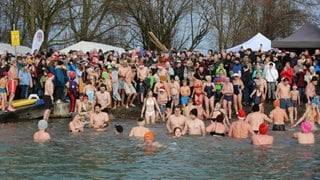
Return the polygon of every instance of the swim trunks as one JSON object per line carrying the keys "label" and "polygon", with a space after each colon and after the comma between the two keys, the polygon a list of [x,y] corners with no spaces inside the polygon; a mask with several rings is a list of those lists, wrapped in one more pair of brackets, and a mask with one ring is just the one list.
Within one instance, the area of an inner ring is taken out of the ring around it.
{"label": "swim trunks", "polygon": [[257,134],[259,133],[259,130],[254,130],[254,133]]}
{"label": "swim trunks", "polygon": [[13,80],[9,80],[8,83],[8,91],[11,95],[11,93],[15,93],[16,91],[17,85],[17,81]]}
{"label": "swim trunks", "polygon": [[290,107],[292,107],[291,99],[288,99],[280,98],[280,108],[282,109],[286,109]]}
{"label": "swim trunks", "polygon": [[224,95],[224,100],[229,101],[231,101],[232,103],[233,99],[233,95]]}
{"label": "swim trunks", "polygon": [[296,100],[292,100],[292,107],[297,107],[298,105],[298,101]]}
{"label": "swim trunks", "polygon": [[187,104],[189,100],[189,96],[182,96],[180,100],[182,105],[186,105]]}
{"label": "swim trunks", "polygon": [[51,98],[49,95],[45,95],[43,96],[44,104],[45,109],[49,109],[53,108],[53,106]]}
{"label": "swim trunks", "polygon": [[285,125],[273,125],[273,129],[271,130],[276,131],[287,131],[285,129]]}
{"label": "swim trunks", "polygon": [[0,88],[0,93],[6,93],[6,89],[2,88]]}

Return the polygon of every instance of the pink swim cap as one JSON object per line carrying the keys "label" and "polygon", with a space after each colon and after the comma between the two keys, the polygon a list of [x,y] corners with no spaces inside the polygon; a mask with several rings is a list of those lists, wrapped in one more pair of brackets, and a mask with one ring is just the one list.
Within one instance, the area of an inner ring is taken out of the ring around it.
{"label": "pink swim cap", "polygon": [[305,121],[301,123],[301,131],[304,133],[310,133],[312,128],[312,126],[310,122],[309,121]]}

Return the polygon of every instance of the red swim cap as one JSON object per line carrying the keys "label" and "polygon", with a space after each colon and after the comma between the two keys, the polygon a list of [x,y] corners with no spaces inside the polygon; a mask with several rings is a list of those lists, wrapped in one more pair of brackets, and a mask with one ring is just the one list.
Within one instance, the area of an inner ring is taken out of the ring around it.
{"label": "red swim cap", "polygon": [[269,127],[267,123],[261,123],[259,127],[259,133],[263,135],[267,134]]}

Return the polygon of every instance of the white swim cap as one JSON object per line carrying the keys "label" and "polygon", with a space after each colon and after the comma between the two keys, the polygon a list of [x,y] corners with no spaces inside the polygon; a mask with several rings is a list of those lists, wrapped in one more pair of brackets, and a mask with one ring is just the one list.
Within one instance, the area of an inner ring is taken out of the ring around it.
{"label": "white swim cap", "polygon": [[43,119],[39,121],[38,124],[38,128],[39,130],[43,130],[47,128],[48,126],[48,124],[46,120]]}

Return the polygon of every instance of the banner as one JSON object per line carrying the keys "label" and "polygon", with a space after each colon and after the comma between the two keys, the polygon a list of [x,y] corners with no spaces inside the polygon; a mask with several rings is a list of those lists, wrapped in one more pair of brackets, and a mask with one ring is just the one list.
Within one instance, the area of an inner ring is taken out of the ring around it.
{"label": "banner", "polygon": [[20,46],[20,40],[19,31],[18,30],[14,30],[12,31],[11,32],[11,46]]}
{"label": "banner", "polygon": [[33,54],[35,50],[39,50],[43,42],[44,38],[44,34],[42,30],[40,29],[41,30],[37,30],[34,36],[32,46],[32,52]]}

